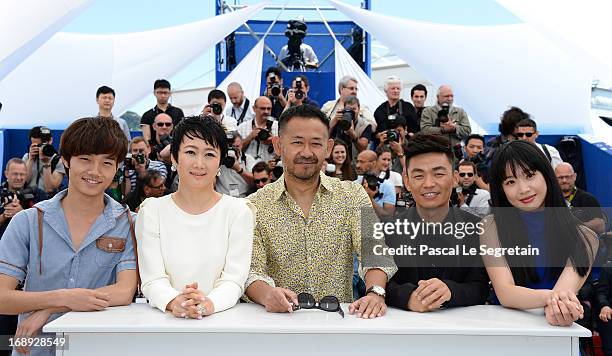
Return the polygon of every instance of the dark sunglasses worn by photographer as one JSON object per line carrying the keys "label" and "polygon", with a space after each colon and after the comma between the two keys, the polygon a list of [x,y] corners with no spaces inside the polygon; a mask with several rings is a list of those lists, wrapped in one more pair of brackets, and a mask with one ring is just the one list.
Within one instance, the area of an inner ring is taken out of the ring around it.
{"label": "dark sunglasses worn by photographer", "polygon": [[311,294],[302,292],[297,297],[298,301],[298,305],[292,305],[294,311],[301,309],[319,309],[324,311],[333,312],[338,312],[344,319],[344,313],[340,305],[339,299],[334,296],[325,296],[317,303],[315,299]]}

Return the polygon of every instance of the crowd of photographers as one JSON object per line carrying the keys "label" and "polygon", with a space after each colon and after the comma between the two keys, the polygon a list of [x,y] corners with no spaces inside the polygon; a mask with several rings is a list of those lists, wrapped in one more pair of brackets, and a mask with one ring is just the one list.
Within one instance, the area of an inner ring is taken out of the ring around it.
{"label": "crowd of photographers", "polygon": [[[455,104],[452,86],[443,85],[438,88],[434,106],[424,107],[429,91],[420,83],[410,89],[410,102],[402,99],[402,83],[399,77],[388,77],[383,87],[388,99],[372,111],[357,98],[359,83],[355,77],[345,76],[339,80],[337,87],[339,98],[322,104],[321,109],[329,118],[329,133],[335,144],[323,168],[325,175],[361,183],[379,217],[393,216],[397,207],[414,207],[414,200],[408,188],[403,146],[419,132],[446,136],[451,145],[454,155],[454,185],[449,205],[464,208],[482,217],[489,212],[490,201],[488,173],[493,152],[505,143],[514,140],[525,140],[536,144],[551,162],[569,206],[576,208],[599,206],[594,196],[576,187],[576,174],[571,165],[563,162],[559,153],[554,147],[537,143],[538,134],[536,121],[516,106],[502,113],[498,136],[486,142],[483,136],[472,133],[467,113]],[[227,94],[215,88],[209,94],[201,115],[211,116],[225,127],[229,145],[228,154],[222,162],[215,187],[218,192],[236,197],[245,197],[279,178],[283,173],[283,163],[273,148],[273,138],[278,136],[278,117],[291,106],[308,105],[319,107],[319,103],[309,98],[310,84],[306,76],[298,75],[286,87],[280,70],[272,66],[266,72],[266,89],[258,98],[246,98],[240,84],[235,82],[228,85]],[[107,191],[110,196],[137,212],[141,203],[148,197],[160,197],[175,191],[180,183],[172,165],[170,150],[173,129],[184,117],[182,109],[170,105],[171,85],[167,80],[159,79],[152,85],[157,104],[141,116],[142,135],[130,139],[130,130],[124,130],[129,142],[128,154]],[[10,220],[16,213],[52,196],[66,186],[66,170],[61,161],[49,128],[37,126],[29,131],[29,148],[22,158],[12,158],[6,164],[4,174],[6,179],[0,192],[0,238]],[[127,126],[123,120],[113,116],[115,92],[105,85],[97,90],[98,115],[117,120],[122,128]],[[579,216],[584,223],[600,234],[605,231],[604,216],[585,210]]]}
{"label": "crowd of photographers", "polygon": [[[502,114],[498,135],[486,143],[484,136],[472,134],[467,112],[454,104],[454,93],[451,86],[443,85],[438,88],[434,105],[426,107],[427,88],[420,83],[410,89],[410,102],[402,99],[402,83],[400,78],[392,76],[386,79],[383,89],[388,99],[372,111],[357,98],[359,84],[356,78],[345,76],[339,80],[337,88],[339,98],[322,104],[321,109],[328,117],[330,137],[334,139],[334,148],[324,167],[325,174],[345,180],[355,180],[362,183],[380,215],[391,215],[396,206],[410,206],[414,204],[407,184],[403,146],[418,132],[442,135],[450,140],[455,158],[455,186],[451,201],[454,206],[470,208],[479,215],[487,214],[490,205],[487,173],[493,153],[503,143],[513,140],[526,140],[536,144],[556,169],[563,161],[554,147],[536,142],[538,135],[536,122],[519,108],[513,107]],[[265,72],[266,88],[258,98],[246,98],[240,84],[235,82],[228,85],[227,94],[217,88],[209,93],[202,114],[212,116],[226,128],[230,144],[228,155],[224,161],[217,179],[216,190],[232,196],[244,197],[279,178],[283,173],[282,162],[274,150],[272,140],[278,133],[278,118],[282,112],[295,105],[311,105],[319,107],[319,103],[309,97],[310,83],[306,76],[298,75],[286,86],[279,68],[271,67]],[[182,109],[170,105],[171,85],[166,79],[155,80],[153,87],[156,105],[141,116],[142,135],[129,141],[128,156],[121,166],[107,192],[118,201],[126,203],[135,211],[141,201],[148,197],[159,196],[175,191],[179,183],[176,173],[171,170],[170,147],[173,128],[184,116]],[[15,158],[6,163],[5,172],[6,179],[1,192],[0,225],[3,229],[15,213],[53,195],[66,186],[66,174],[48,127],[38,126],[31,129],[29,149],[21,159]],[[122,128],[127,126],[125,121],[113,115],[115,91],[104,85],[95,94],[99,108],[98,115],[116,119]],[[574,184],[568,194],[577,191]],[[596,223],[595,227],[602,232],[603,227]],[[126,136],[130,139],[130,131],[124,129]],[[596,199],[590,195],[588,201]]]}

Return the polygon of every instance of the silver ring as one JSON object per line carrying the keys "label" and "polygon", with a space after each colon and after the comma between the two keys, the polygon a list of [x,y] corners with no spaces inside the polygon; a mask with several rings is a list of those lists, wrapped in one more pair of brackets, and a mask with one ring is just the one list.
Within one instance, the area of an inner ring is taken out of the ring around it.
{"label": "silver ring", "polygon": [[199,304],[197,306],[198,312],[202,315],[204,315],[206,313],[207,309],[203,305]]}

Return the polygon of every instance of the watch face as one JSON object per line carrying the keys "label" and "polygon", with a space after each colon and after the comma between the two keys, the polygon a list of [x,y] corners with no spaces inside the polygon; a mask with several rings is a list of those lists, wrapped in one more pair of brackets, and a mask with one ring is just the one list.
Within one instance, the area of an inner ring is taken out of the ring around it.
{"label": "watch face", "polygon": [[385,292],[384,288],[383,288],[379,286],[374,286],[373,289],[374,292],[381,295],[385,294]]}
{"label": "watch face", "polygon": [[370,288],[370,292],[372,292],[380,296],[385,296],[385,289],[379,286],[378,286],[375,285]]}

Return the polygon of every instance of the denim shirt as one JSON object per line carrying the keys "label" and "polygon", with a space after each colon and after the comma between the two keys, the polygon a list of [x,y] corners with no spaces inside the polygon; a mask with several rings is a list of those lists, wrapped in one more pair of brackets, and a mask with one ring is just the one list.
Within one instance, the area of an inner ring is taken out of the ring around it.
{"label": "denim shirt", "polygon": [[[0,273],[13,277],[21,282],[25,280],[24,291],[48,291],[60,289],[80,288],[95,289],[116,283],[116,276],[120,271],[137,269],[130,231],[130,227],[124,207],[108,196],[104,196],[105,206],[104,210],[91,227],[78,249],[74,249],[61,201],[67,195],[67,189],[55,195],[52,199],[40,202],[33,208],[21,211],[13,217],[0,242]],[[39,256],[38,209],[43,212],[42,235],[42,252]],[[33,349],[31,355],[54,355],[54,350]],[[20,314],[19,322],[26,318],[30,314]],[[48,321],[56,319],[61,314],[53,314]]]}

